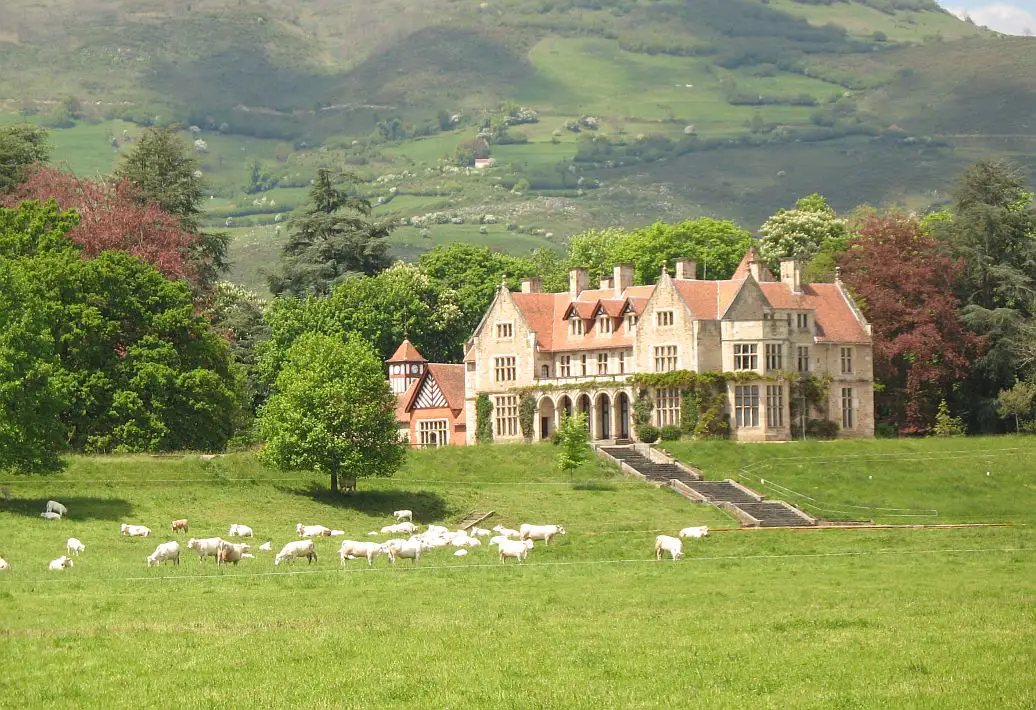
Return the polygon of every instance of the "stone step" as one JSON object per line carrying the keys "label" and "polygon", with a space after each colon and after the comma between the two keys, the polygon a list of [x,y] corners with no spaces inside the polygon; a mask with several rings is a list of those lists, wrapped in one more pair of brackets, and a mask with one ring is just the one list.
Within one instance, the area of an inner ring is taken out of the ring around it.
{"label": "stone step", "polygon": [[753,503],[737,504],[738,508],[759,520],[761,527],[785,527],[808,526],[813,525],[811,521],[780,504],[775,502],[764,502],[760,503]]}
{"label": "stone step", "polygon": [[729,502],[739,505],[743,503],[748,504],[757,503],[758,499],[748,494],[728,481],[695,481],[688,484],[692,489],[714,502]]}

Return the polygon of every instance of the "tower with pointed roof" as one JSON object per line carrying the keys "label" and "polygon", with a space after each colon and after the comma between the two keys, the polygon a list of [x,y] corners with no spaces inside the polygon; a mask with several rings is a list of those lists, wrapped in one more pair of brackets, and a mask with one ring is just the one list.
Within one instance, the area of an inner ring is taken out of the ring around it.
{"label": "tower with pointed roof", "polygon": [[391,358],[387,359],[389,381],[392,390],[397,396],[401,395],[424,374],[428,362],[408,339],[404,339]]}

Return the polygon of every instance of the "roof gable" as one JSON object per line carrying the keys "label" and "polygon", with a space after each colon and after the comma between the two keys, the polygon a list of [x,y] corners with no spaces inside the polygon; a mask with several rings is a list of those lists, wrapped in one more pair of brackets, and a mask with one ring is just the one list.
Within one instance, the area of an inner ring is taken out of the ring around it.
{"label": "roof gable", "polygon": [[750,274],[740,285],[729,304],[721,313],[721,319],[726,320],[762,320],[763,308],[772,307],[759,284]]}
{"label": "roof gable", "polygon": [[410,362],[428,362],[406,337],[392,356],[386,361],[387,363]]}

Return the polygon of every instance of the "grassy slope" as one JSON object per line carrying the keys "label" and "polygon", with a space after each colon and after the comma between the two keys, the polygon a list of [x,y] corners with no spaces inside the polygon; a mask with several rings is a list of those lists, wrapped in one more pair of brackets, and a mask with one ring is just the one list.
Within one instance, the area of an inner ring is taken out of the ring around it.
{"label": "grassy slope", "polygon": [[[653,531],[699,522],[721,527],[725,516],[662,491],[621,479],[593,463],[577,477],[597,481],[596,490],[575,490],[550,472],[550,447],[502,447],[418,453],[392,481],[364,482],[358,495],[338,505],[322,494],[322,480],[307,476],[276,482],[283,474],[261,470],[249,454],[202,462],[194,458],[75,458],[69,471],[51,480],[29,479],[13,486],[13,510],[0,510],[0,550],[15,568],[0,579],[0,656],[5,666],[5,701],[17,706],[62,702],[83,706],[167,705],[160,694],[175,688],[175,705],[221,707],[292,705],[312,707],[552,707],[767,706],[1026,707],[1034,697],[1026,670],[1036,659],[1031,601],[1036,585],[1031,570],[1035,539],[1030,529],[714,533],[678,563],[650,561]],[[196,534],[220,533],[230,521],[249,522],[260,538],[286,542],[297,519],[340,526],[357,536],[385,522],[392,508],[412,507],[420,523],[455,519],[472,508],[493,508],[499,521],[559,520],[570,530],[559,545],[534,549],[527,566],[500,565],[482,549],[462,559],[435,552],[415,569],[378,560],[372,572],[356,561],[340,573],[329,541],[320,541],[321,561],[297,575],[275,574],[267,552],[239,568],[219,572],[186,555],[180,568],[145,569],[142,558],[166,533],[150,540],[119,538],[120,520],[149,523],[158,531],[172,516],[189,515]],[[72,533],[88,545],[75,570],[59,574],[42,569]],[[736,449],[764,458],[794,447],[709,447],[708,460],[732,463]],[[66,501],[74,515],[54,525],[34,516],[48,496]],[[1008,479],[996,492],[1001,503],[1033,495],[1027,479]],[[917,464],[896,456],[887,472],[915,473]],[[869,442],[875,450],[896,453],[902,442]],[[968,446],[1004,448],[1002,441],[978,440]],[[106,483],[111,479],[147,478],[165,482]],[[1031,452],[1030,440],[1009,440]],[[826,479],[827,465],[812,471]]]}

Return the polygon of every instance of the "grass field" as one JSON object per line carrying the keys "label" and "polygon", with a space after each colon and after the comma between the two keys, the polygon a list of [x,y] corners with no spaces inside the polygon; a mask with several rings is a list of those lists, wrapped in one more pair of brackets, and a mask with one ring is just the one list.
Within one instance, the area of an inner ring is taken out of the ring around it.
{"label": "grass field", "polygon": [[[332,500],[321,477],[263,470],[249,453],[204,462],[197,457],[76,457],[59,476],[8,482],[14,500],[0,510],[0,552],[14,567],[0,578],[0,659],[4,663],[3,704],[18,707],[57,704],[80,707],[174,706],[185,707],[738,707],[1031,707],[1035,698],[1029,671],[1036,659],[1033,606],[1035,537],[1029,527],[939,530],[714,531],[732,524],[725,514],[626,478],[593,461],[568,480],[553,473],[550,446],[501,446],[411,454],[404,469],[391,480],[362,481],[358,495]],[[270,552],[223,571],[185,554],[180,567],[145,568],[144,556],[166,538],[169,519],[189,516],[194,536],[221,534],[231,522],[248,523],[276,548],[293,537],[294,522],[323,523],[364,539],[399,507],[414,509],[416,523],[455,522],[471,509],[495,510],[490,522],[559,521],[570,531],[557,545],[535,547],[525,565],[501,564],[483,547],[460,559],[436,550],[417,565],[355,562],[340,570],[331,540],[318,541],[320,559],[314,566],[273,567]],[[940,442],[877,442],[772,446],[689,445],[688,458],[722,472],[749,463],[801,456],[886,455],[886,474],[918,477],[913,490],[930,492],[928,505],[941,506],[967,489],[943,490],[941,477],[955,462],[925,469],[905,453],[942,456],[951,449]],[[990,499],[970,511],[976,518],[1017,499],[1017,522],[1032,523],[1033,480],[1020,472],[1036,446],[1030,439],[954,441],[971,452],[991,448],[1001,477]],[[652,560],[653,535],[691,524],[710,524],[715,533],[691,546],[679,563]],[[71,534],[88,546],[75,568],[58,574],[45,571]],[[878,469],[849,463],[833,488],[839,497],[864,488],[850,480]],[[795,485],[827,482],[832,462],[812,459]],[[72,514],[54,523],[36,517],[49,497],[64,501]],[[123,521],[150,525],[156,532],[150,539],[122,538],[117,527]],[[789,485],[793,465],[774,464]]]}

